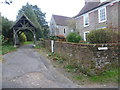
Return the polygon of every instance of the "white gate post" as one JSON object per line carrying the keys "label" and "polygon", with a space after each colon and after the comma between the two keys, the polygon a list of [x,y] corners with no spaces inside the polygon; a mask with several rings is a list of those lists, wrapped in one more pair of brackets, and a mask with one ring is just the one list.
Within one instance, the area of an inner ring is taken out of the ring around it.
{"label": "white gate post", "polygon": [[53,54],[54,51],[54,40],[51,40],[51,50]]}

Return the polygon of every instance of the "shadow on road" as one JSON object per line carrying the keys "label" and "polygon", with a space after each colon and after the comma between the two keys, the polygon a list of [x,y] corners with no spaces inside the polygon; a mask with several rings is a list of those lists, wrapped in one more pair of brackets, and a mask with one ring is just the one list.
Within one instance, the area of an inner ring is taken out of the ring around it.
{"label": "shadow on road", "polygon": [[34,44],[31,44],[27,45],[22,45],[18,46],[18,48],[23,49],[30,49],[34,48]]}

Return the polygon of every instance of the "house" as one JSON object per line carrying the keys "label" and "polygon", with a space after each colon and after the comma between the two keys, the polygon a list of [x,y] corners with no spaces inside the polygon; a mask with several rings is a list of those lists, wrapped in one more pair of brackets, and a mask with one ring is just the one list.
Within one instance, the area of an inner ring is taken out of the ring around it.
{"label": "house", "polygon": [[50,36],[53,36],[62,35],[66,37],[70,32],[74,32],[72,31],[74,30],[70,29],[69,24],[70,20],[72,20],[72,18],[64,16],[56,15],[52,15],[50,23]]}
{"label": "house", "polygon": [[118,23],[120,20],[120,18],[118,18],[118,15],[120,15],[120,0],[108,0],[110,1],[106,0],[85,0],[85,5],[79,13],[74,17],[76,21],[76,27],[79,31],[80,34],[83,38],[85,42],[87,39],[87,35],[91,30],[95,30],[103,28],[112,28],[117,31],[119,27],[119,23]]}

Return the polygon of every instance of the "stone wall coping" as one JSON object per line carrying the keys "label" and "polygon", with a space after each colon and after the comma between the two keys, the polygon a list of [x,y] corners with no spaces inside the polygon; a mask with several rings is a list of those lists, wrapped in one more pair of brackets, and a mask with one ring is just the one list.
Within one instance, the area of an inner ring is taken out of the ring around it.
{"label": "stone wall coping", "polygon": [[[74,43],[61,41],[56,41],[54,42],[67,44],[76,45],[84,46],[97,47],[110,47],[115,46],[113,47],[117,46],[115,47],[120,46],[120,43],[110,43],[98,44],[90,44],[78,43]],[[47,41],[51,41],[49,40],[44,40]]]}

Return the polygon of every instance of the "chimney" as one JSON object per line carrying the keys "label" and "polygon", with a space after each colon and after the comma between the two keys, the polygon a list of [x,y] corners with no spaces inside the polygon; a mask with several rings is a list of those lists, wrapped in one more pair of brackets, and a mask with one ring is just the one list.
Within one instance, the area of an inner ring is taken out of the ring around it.
{"label": "chimney", "polygon": [[100,0],[85,0],[85,4],[87,4],[89,2],[100,2]]}

